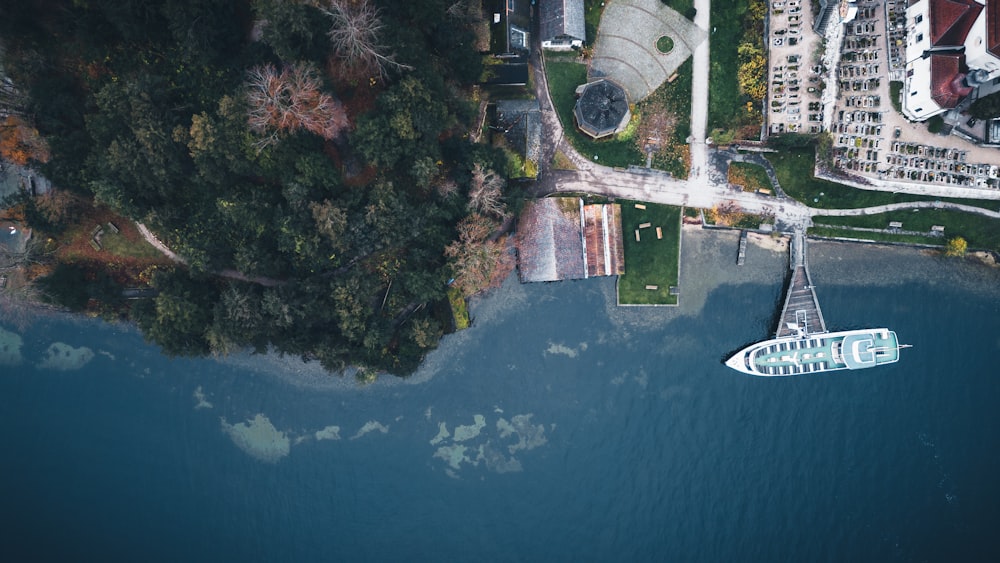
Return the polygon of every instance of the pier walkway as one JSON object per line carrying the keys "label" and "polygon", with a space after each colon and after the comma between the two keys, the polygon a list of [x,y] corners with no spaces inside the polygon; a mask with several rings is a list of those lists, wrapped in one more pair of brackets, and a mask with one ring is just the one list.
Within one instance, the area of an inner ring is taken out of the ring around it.
{"label": "pier walkway", "polygon": [[809,274],[806,253],[804,232],[797,229],[791,247],[792,252],[790,263],[793,271],[791,280],[776,334],[779,338],[797,335],[800,329],[806,334],[826,332],[825,322]]}

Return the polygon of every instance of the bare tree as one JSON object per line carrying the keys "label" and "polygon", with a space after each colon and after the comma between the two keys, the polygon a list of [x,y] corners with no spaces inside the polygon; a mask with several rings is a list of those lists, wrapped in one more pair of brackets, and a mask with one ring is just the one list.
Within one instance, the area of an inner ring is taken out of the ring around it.
{"label": "bare tree", "polygon": [[501,284],[504,278],[514,269],[514,257],[507,249],[506,238],[489,240],[500,224],[496,220],[473,213],[458,223],[458,240],[451,243],[445,250],[455,276],[455,284],[467,297]]}
{"label": "bare tree", "polygon": [[446,14],[451,17],[459,21],[472,22],[481,20],[482,16],[482,3],[477,0],[455,0],[446,10]]}
{"label": "bare tree", "polygon": [[393,53],[382,43],[381,38],[384,28],[379,9],[368,0],[329,0],[325,5],[317,2],[317,7],[333,21],[328,34],[336,55],[343,58],[348,68],[368,73],[377,73],[383,78],[390,69],[401,70],[412,70],[411,66],[397,62]]}
{"label": "bare tree", "polygon": [[249,123],[252,130],[259,135],[258,147],[262,148],[277,141],[283,133],[303,129],[310,131],[328,140],[336,137],[349,125],[347,115],[342,105],[330,95],[321,91],[322,84],[315,67],[300,64],[288,66],[279,71],[274,65],[268,64],[252,68],[248,73],[247,86],[247,97],[249,104]]}
{"label": "bare tree", "polygon": [[469,194],[468,208],[475,213],[503,218],[506,216],[507,211],[502,192],[505,183],[504,178],[492,170],[485,169],[477,163],[473,168]]}

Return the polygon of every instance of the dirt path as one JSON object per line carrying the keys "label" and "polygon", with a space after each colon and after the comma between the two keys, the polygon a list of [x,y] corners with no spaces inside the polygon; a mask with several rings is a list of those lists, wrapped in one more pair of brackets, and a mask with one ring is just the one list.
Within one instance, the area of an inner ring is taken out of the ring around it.
{"label": "dirt path", "polygon": [[[248,276],[231,268],[214,272],[214,274],[224,278],[253,283],[267,287],[274,287],[285,284],[287,282],[261,276]],[[143,224],[139,222],[135,222],[138,230],[145,240],[170,259],[175,262],[181,264],[188,264],[183,258],[171,250],[165,245]]]}

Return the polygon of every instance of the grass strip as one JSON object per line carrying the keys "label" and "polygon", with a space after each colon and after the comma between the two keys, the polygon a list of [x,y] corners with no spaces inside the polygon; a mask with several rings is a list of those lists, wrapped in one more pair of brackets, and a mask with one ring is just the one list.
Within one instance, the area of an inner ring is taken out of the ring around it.
{"label": "grass strip", "polygon": [[[921,209],[913,210],[907,209],[885,213],[853,217],[817,216],[812,220],[818,225],[824,225],[878,229],[886,229],[891,221],[902,222],[902,230],[909,231],[930,232],[932,226],[939,225],[945,227],[944,237],[931,237],[934,241],[927,244],[944,244],[945,240],[959,235],[966,240],[971,248],[975,248],[1000,251],[1000,222],[985,216],[946,209]],[[862,239],[879,233],[853,231]],[[851,234],[843,234],[839,236],[855,236]]]}

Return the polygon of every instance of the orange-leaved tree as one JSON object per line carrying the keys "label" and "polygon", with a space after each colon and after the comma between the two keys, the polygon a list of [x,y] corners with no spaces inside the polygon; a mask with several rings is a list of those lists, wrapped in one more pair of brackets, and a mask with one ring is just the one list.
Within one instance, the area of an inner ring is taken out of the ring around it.
{"label": "orange-leaved tree", "polygon": [[258,147],[262,148],[275,142],[284,134],[304,129],[329,140],[336,137],[350,125],[343,105],[329,94],[321,91],[322,82],[314,66],[303,64],[289,65],[280,70],[273,65],[267,64],[255,67],[249,71],[246,85],[249,106],[248,117],[251,130],[259,135]]}
{"label": "orange-leaved tree", "polygon": [[30,161],[35,161],[43,163],[47,162],[50,157],[48,146],[37,130],[20,116],[10,115],[0,123],[0,157],[20,165],[26,165]]}

